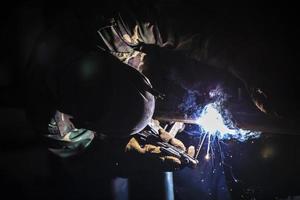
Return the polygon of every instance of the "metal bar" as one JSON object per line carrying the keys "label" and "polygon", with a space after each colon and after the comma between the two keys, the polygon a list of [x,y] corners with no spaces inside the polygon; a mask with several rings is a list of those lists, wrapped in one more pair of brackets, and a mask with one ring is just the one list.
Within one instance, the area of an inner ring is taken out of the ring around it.
{"label": "metal bar", "polygon": [[[265,133],[273,134],[296,135],[300,135],[300,129],[299,127],[300,121],[291,121],[286,119],[271,117],[264,114],[254,114],[248,113],[236,112],[232,113],[233,119],[236,123],[238,128],[240,128],[251,131],[259,131]],[[188,118],[181,114],[175,113],[162,112],[156,114],[155,119],[160,121],[169,122],[180,122],[188,124],[194,124],[198,125],[197,119]]]}

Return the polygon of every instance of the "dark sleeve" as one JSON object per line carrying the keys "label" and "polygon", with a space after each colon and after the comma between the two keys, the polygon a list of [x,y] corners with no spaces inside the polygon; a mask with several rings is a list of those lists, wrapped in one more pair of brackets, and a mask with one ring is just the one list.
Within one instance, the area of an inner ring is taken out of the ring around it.
{"label": "dark sleeve", "polygon": [[143,62],[147,52],[144,51],[144,47],[149,45],[158,47],[175,48],[176,44],[174,33],[171,29],[171,23],[166,22],[169,20],[162,18],[157,19],[157,11],[154,9],[145,9],[145,6],[142,6],[138,9],[128,6],[131,8],[116,13],[116,14],[106,21],[108,22],[100,27],[99,26],[98,32],[100,40],[99,44],[99,48],[109,52],[124,63],[136,69],[141,72],[143,71]]}

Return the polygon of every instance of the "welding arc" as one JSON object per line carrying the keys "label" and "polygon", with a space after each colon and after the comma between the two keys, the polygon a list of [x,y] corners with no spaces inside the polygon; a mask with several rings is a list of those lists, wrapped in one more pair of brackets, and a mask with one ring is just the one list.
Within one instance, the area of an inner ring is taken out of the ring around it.
{"label": "welding arc", "polygon": [[202,139],[200,136],[199,140],[199,144],[198,144],[196,153],[194,158],[197,159],[199,155],[199,154],[204,142],[207,135],[207,133],[205,133]]}

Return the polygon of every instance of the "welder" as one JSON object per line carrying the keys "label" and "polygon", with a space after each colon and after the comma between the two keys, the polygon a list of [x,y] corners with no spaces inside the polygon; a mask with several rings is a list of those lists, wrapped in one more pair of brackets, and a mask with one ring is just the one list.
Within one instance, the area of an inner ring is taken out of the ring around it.
{"label": "welder", "polygon": [[[212,77],[216,78],[224,72],[214,68],[183,53],[178,46],[182,45],[175,38],[171,30],[161,31],[157,23],[152,20],[142,20],[142,21],[123,19],[121,15],[117,14],[101,25],[97,24],[97,40],[87,39],[86,31],[78,32],[78,27],[67,19],[54,27],[40,38],[33,52],[27,73],[28,93],[28,112],[36,129],[52,141],[60,141],[49,150],[63,157],[76,154],[90,145],[96,136],[104,141],[109,141],[122,138],[122,142],[128,140],[126,144],[118,145],[126,152],[133,150],[142,154],[157,153],[160,161],[172,162],[179,166],[181,161],[172,157],[160,157],[159,149],[151,146],[140,147],[133,135],[143,130],[150,121],[154,112],[155,98],[161,99],[163,95],[156,88],[165,90],[163,82],[165,78],[179,77],[182,84],[192,84],[199,79],[203,80]],[[184,144],[171,136],[164,139],[185,150]],[[258,89],[250,88],[254,94],[264,97],[263,92]],[[251,95],[259,108],[265,112],[255,95]],[[237,71],[229,67],[232,73],[242,80]],[[161,129],[161,135],[168,134]],[[149,80],[153,80],[154,88]],[[191,155],[194,147],[190,147]],[[201,70],[202,74],[194,73]]]}
{"label": "welder", "polygon": [[[149,80],[143,73],[143,58],[145,54],[132,48],[126,44],[126,40],[133,40],[134,35],[109,35],[102,32],[112,31],[116,22],[121,23],[120,18],[108,27],[100,27],[98,32],[103,44],[107,44],[107,49],[103,46],[90,45],[80,33],[76,32],[76,27],[67,26],[63,23],[55,27],[39,38],[32,55],[27,72],[27,81],[28,113],[36,131],[45,137],[49,145],[49,150],[61,157],[68,157],[84,153],[86,148],[102,145],[101,149],[105,147],[105,151],[98,152],[104,156],[111,155],[105,160],[115,165],[121,165],[126,162],[126,158],[139,160],[137,164],[132,164],[139,169],[143,169],[142,165],[147,168],[153,168],[154,162],[159,170],[172,170],[182,168],[181,162],[178,158],[163,155],[158,147],[150,144],[141,146],[134,136],[145,128],[152,118],[154,111],[156,98],[162,98],[162,94],[153,88]],[[182,142],[161,129],[160,134],[163,141],[168,142],[194,156],[194,147],[186,149]],[[129,48],[128,52],[113,53],[112,46],[119,48]],[[153,32],[146,34],[146,38],[153,38]],[[110,44],[107,37],[119,37],[110,39]],[[96,145],[92,143],[101,143]],[[143,42],[150,43],[144,40]],[[124,159],[125,161],[120,163]]]}

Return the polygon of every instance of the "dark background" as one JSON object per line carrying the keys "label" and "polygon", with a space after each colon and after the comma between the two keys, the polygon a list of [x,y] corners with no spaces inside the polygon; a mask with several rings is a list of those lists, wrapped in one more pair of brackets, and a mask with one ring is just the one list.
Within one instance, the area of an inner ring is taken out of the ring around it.
{"label": "dark background", "polygon": [[[165,16],[176,22],[175,29],[178,35],[187,35],[200,32],[206,38],[213,35],[213,52],[219,63],[225,62],[234,63],[252,80],[266,90],[274,107],[286,119],[297,122],[299,109],[297,93],[299,88],[298,68],[299,42],[299,24],[297,18],[299,7],[288,3],[276,5],[274,3],[265,5],[251,3],[242,5],[232,4],[232,5],[213,3],[178,1],[152,1],[140,3],[133,1],[131,9],[136,10],[141,6],[145,10],[154,8],[158,13],[157,17],[163,21]],[[1,155],[0,160],[1,192],[12,191],[11,195],[38,196],[46,197],[51,192],[46,189],[47,184],[51,184],[52,171],[55,167],[48,154],[34,133],[24,111],[25,99],[23,76],[30,58],[30,53],[40,35],[60,23],[79,22],[78,31],[83,31],[91,44],[96,41],[94,32],[97,28],[97,19],[109,16],[127,3],[122,4],[103,2],[96,4],[85,3],[75,4],[71,2],[56,4],[46,1],[42,2],[26,1],[15,5],[1,6],[0,19],[1,26],[0,41],[1,45],[0,74],[1,101],[0,108],[1,138],[0,143]],[[255,140],[254,145],[251,141],[244,143],[233,142],[229,149],[233,157],[230,161],[237,176],[243,181],[239,184],[233,183],[231,177],[227,174],[228,187],[235,188],[230,192],[233,199],[240,199],[240,194],[247,198],[265,199],[286,198],[290,196],[300,196],[299,172],[300,166],[299,152],[300,148],[298,144],[300,136],[284,134],[278,135],[266,133],[259,139]],[[189,184],[180,179],[179,185],[187,185],[186,191],[179,190],[176,194],[178,198],[183,198],[185,192],[198,199],[197,187],[188,187]],[[245,93],[245,100],[249,107],[250,101]],[[236,80],[236,87],[243,87]]]}

